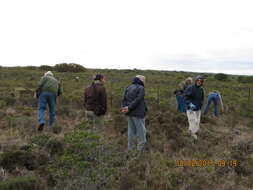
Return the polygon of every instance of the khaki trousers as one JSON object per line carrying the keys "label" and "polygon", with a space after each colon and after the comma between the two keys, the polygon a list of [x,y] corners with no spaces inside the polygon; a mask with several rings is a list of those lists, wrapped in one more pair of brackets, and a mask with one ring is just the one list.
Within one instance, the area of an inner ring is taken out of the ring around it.
{"label": "khaki trousers", "polygon": [[200,127],[199,124],[200,126],[201,110],[195,111],[190,112],[190,111],[187,110],[186,114],[187,112],[187,114],[189,125],[189,129],[193,135],[194,134],[198,132],[196,131],[198,131]]}

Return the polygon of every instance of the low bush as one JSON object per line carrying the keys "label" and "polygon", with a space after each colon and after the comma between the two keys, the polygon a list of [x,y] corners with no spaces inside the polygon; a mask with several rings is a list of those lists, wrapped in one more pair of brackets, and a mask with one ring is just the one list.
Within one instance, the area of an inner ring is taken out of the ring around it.
{"label": "low bush", "polygon": [[59,140],[57,139],[52,139],[48,141],[46,147],[51,156],[58,154],[59,154],[63,153],[64,149],[63,143]]}
{"label": "low bush", "polygon": [[38,68],[41,70],[46,71],[50,71],[54,70],[54,67],[47,65],[42,65]]}
{"label": "low bush", "polygon": [[213,77],[217,80],[219,80],[224,81],[228,79],[228,75],[227,74],[219,73],[217,74]]}
{"label": "low bush", "polygon": [[9,170],[10,171],[14,170],[17,167],[15,166],[24,167],[29,170],[33,170],[37,165],[36,160],[36,156],[30,152],[28,152],[20,150],[16,150],[14,151],[6,152],[1,155],[0,165],[5,169]]}
{"label": "low bush", "polygon": [[83,66],[79,64],[72,63],[66,64],[68,63],[63,63],[61,64],[56,64],[54,68],[55,71],[62,72],[76,72],[74,73],[81,72],[85,72],[86,70]]}
{"label": "low bush", "polygon": [[21,176],[19,177],[11,178],[6,181],[0,182],[0,189],[3,190],[41,190],[44,188],[39,184],[41,184],[39,179],[37,177],[33,176]]}
{"label": "low bush", "polygon": [[252,83],[253,81],[253,76],[239,76],[237,79],[238,82],[241,83]]}
{"label": "low bush", "polygon": [[48,142],[50,138],[50,136],[46,135],[38,135],[40,136],[36,136],[31,139],[31,142],[34,144],[41,146],[45,146]]}

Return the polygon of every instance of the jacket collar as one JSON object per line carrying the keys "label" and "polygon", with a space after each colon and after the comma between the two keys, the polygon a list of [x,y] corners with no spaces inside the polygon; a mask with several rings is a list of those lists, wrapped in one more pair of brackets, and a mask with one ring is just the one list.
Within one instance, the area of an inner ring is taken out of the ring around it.
{"label": "jacket collar", "polygon": [[144,86],[144,84],[139,78],[135,77],[133,80],[132,84],[138,84]]}
{"label": "jacket collar", "polygon": [[96,80],[93,82],[91,83],[93,84],[96,85],[94,84],[99,85],[103,85],[101,81],[100,80]]}

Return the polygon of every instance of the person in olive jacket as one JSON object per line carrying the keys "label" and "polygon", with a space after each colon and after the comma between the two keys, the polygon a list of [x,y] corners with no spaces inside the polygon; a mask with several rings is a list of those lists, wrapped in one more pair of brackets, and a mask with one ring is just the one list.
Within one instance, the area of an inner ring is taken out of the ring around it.
{"label": "person in olive jacket", "polygon": [[44,75],[40,80],[38,86],[38,88],[36,90],[36,96],[39,100],[38,109],[38,119],[39,125],[38,130],[41,131],[43,130],[45,123],[45,119],[44,117],[47,104],[48,104],[49,110],[49,128],[53,128],[52,127],[55,121],[55,117],[56,113],[55,114],[56,101],[56,97],[61,95],[62,91],[61,90],[60,82],[56,79],[54,77],[53,73],[50,71],[49,71],[44,74]]}
{"label": "person in olive jacket", "polygon": [[145,115],[147,110],[144,98],[145,94],[144,84],[145,82],[145,77],[141,75],[137,75],[133,80],[132,84],[126,88],[122,102],[122,111],[124,114],[125,112],[128,117],[128,149],[131,150],[135,148],[135,146],[133,140],[134,137],[139,137],[139,142],[137,148],[139,150],[143,150],[144,146],[146,142],[146,136],[145,119]]}
{"label": "person in olive jacket", "polygon": [[101,128],[104,124],[104,115],[106,114],[107,108],[107,95],[106,90],[104,86],[105,82],[105,77],[101,74],[97,74],[94,78],[94,80],[91,85],[86,88],[84,92],[84,105],[86,116],[88,120],[92,120],[93,124],[93,126],[97,128],[99,127]]}

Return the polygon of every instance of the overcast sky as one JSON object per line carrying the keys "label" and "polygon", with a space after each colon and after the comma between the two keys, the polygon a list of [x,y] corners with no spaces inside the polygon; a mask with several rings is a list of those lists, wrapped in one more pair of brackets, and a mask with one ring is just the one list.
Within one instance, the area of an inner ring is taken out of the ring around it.
{"label": "overcast sky", "polygon": [[145,69],[168,70],[204,72],[221,72],[235,74],[253,74],[253,13],[251,0],[124,0],[7,0],[1,0],[0,5],[0,65],[4,66],[47,65],[54,65],[58,63],[77,63],[89,68]]}

